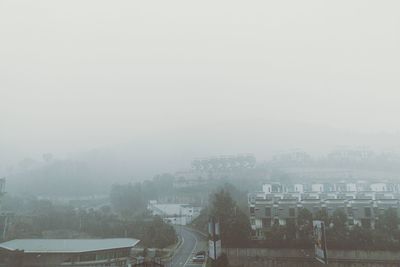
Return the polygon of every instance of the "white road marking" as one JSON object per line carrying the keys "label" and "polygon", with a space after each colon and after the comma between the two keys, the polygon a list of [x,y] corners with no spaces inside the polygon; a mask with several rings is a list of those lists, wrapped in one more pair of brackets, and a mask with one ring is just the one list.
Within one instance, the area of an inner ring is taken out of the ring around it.
{"label": "white road marking", "polygon": [[[182,249],[184,242],[185,241],[183,236],[181,235],[182,242],[181,243],[178,248],[175,252],[172,258],[172,260],[173,260],[181,249]],[[181,263],[178,264],[182,265],[182,261]]]}
{"label": "white road marking", "polygon": [[186,261],[184,266],[186,266],[186,265],[188,262],[192,257],[192,254],[193,256],[195,250],[197,246],[198,241],[196,236],[191,232],[187,230],[187,232],[191,234],[195,239],[195,244],[191,253]]}

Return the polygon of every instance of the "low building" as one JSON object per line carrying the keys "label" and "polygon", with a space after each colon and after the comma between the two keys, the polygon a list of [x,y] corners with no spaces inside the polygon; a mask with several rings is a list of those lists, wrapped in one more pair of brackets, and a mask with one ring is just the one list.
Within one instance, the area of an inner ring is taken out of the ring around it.
{"label": "low building", "polygon": [[346,191],[349,192],[353,192],[357,191],[357,187],[355,183],[347,183],[346,186]]}
{"label": "low building", "polygon": [[324,188],[323,184],[313,184],[311,185],[312,191],[313,192],[324,192]]}
{"label": "low building", "polygon": [[388,188],[386,183],[374,183],[370,185],[372,191],[380,192],[384,192],[388,191]]}
{"label": "low building", "polygon": [[157,215],[163,218],[165,222],[173,224],[185,225],[190,223],[196,218],[200,215],[200,208],[187,204],[170,204],[172,203],[163,204],[153,200],[149,202],[148,206],[148,210],[150,210],[153,215]]}
{"label": "low building", "polygon": [[128,266],[132,248],[140,241],[136,239],[126,238],[113,238],[109,239],[18,239],[5,242],[0,244],[0,267],[62,267],[67,266],[71,267],[86,266],[96,267],[105,266],[116,266],[123,267]]}
{"label": "low building", "polygon": [[272,193],[272,185],[270,184],[264,184],[262,188],[264,193]]}
{"label": "low building", "polygon": [[304,191],[304,186],[301,184],[294,184],[294,192],[303,193]]}

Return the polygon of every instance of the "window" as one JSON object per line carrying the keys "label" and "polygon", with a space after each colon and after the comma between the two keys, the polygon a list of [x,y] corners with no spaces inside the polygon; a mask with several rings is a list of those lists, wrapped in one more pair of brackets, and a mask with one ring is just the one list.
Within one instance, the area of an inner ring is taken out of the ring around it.
{"label": "window", "polygon": [[353,216],[353,211],[352,207],[348,207],[347,210],[348,216]]}
{"label": "window", "polygon": [[294,217],[295,215],[295,208],[289,208],[289,215],[290,217]]}
{"label": "window", "polygon": [[283,216],[284,212],[284,209],[283,208],[279,208],[278,213],[277,217],[278,216]]}
{"label": "window", "polygon": [[[68,257],[70,258],[66,258],[64,261],[64,262],[68,262],[69,263],[73,261],[72,258],[73,257]],[[3,257],[0,257],[0,262],[3,263],[4,261]]]}
{"label": "window", "polygon": [[250,214],[254,214],[255,212],[255,211],[254,207],[250,207]]}
{"label": "window", "polygon": [[109,255],[110,260],[111,259],[115,259],[116,257],[116,252],[110,252]]}
{"label": "window", "polygon": [[96,255],[96,260],[107,260],[108,258],[108,254],[106,253],[100,253]]}
{"label": "window", "polygon": [[278,216],[279,215],[279,211],[277,207],[275,207],[274,210],[274,216]]}
{"label": "window", "polygon": [[87,253],[89,254],[84,254],[80,255],[80,260],[81,262],[86,261],[95,261],[96,259],[96,254],[94,253]]}
{"label": "window", "polygon": [[256,231],[256,235],[259,237],[262,237],[263,235],[263,233],[261,229],[257,229]]}
{"label": "window", "polygon": [[270,207],[266,207],[265,210],[265,216],[267,217],[271,217],[271,208]]}
{"label": "window", "polygon": [[371,217],[371,208],[369,207],[365,207],[364,210],[366,218],[367,217]]}
{"label": "window", "polygon": [[262,225],[264,228],[268,228],[271,227],[271,220],[269,219],[264,219],[266,218],[262,219]]}
{"label": "window", "polygon": [[379,208],[379,215],[384,215],[385,209],[383,208]]}

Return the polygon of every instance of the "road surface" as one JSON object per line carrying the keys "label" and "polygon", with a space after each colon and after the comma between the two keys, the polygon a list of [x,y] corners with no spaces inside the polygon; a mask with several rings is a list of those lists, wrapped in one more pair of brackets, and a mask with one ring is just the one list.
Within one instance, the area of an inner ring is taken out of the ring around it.
{"label": "road surface", "polygon": [[192,258],[196,252],[201,250],[205,250],[205,238],[198,233],[187,228],[183,226],[174,226],[175,230],[180,237],[182,241],[182,243],[174,255],[171,262],[171,266],[176,267],[199,267],[203,265],[203,263],[193,263]]}

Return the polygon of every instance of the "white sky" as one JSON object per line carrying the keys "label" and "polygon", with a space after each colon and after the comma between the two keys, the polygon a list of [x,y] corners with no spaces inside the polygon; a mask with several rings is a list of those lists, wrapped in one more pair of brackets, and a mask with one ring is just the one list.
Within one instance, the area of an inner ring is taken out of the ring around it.
{"label": "white sky", "polygon": [[58,1],[34,1],[0,0],[0,149],[21,155],[35,151],[58,151],[67,152],[126,142],[150,134],[157,139],[157,133],[184,131],[193,127],[215,123],[254,120],[316,124],[357,132],[396,132],[400,130],[400,28],[400,1],[319,1],[88,1],[84,0]]}

